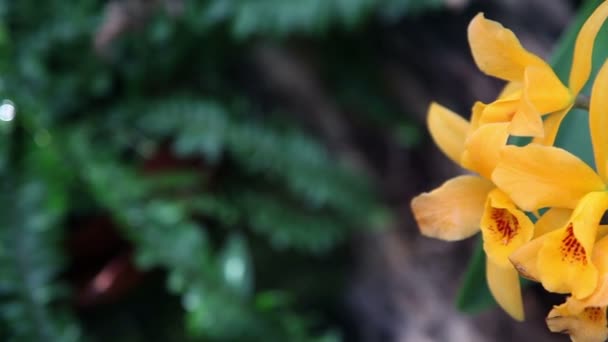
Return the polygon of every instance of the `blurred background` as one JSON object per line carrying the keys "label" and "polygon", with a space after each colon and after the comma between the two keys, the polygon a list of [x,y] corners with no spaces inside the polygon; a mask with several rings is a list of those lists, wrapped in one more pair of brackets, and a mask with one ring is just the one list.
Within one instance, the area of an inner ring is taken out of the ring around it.
{"label": "blurred background", "polygon": [[476,240],[450,243],[420,237],[408,206],[413,195],[432,189],[460,171],[432,143],[425,127],[426,108],[432,99],[466,116],[474,100],[491,101],[502,85],[478,71],[467,47],[466,26],[478,11],[514,30],[525,47],[547,58],[580,5],[577,1],[506,0],[502,1],[430,0],[90,0],[73,1],[0,0],[0,199],[0,341],[524,341],[569,340],[547,332],[543,317],[559,298],[546,297],[538,286],[525,289],[527,322],[516,323],[492,306],[471,316],[458,312],[454,303]]}

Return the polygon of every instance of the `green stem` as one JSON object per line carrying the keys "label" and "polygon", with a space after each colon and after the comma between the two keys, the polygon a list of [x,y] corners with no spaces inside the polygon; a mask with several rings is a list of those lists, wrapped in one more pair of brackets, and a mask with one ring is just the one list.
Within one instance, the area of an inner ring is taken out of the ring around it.
{"label": "green stem", "polygon": [[583,109],[588,111],[589,110],[590,102],[590,97],[584,94],[579,94],[576,98],[574,103],[574,107],[576,108]]}

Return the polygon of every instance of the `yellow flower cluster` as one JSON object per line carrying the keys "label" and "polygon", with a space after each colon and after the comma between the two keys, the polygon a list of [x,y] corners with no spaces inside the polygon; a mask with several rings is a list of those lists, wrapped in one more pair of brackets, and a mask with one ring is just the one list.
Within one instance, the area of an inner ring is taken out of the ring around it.
{"label": "yellow flower cluster", "polygon": [[[462,175],[449,180],[435,190],[415,197],[410,205],[423,235],[446,240],[461,240],[481,231],[486,259],[487,282],[495,299],[504,310],[517,320],[525,319],[518,275],[541,283],[546,290],[569,295],[565,303],[553,308],[547,317],[547,323],[551,331],[569,333],[573,341],[605,341],[608,337],[606,310],[608,303],[608,226],[601,225],[601,220],[608,207],[608,62],[602,66],[593,84],[589,106],[590,133],[595,161],[595,170],[566,150],[552,146],[561,122],[574,105],[577,97],[590,76],[594,41],[608,14],[608,0],[599,6],[583,25],[576,40],[568,86],[563,85],[547,62],[523,48],[513,32],[479,14],[470,22],[468,36],[474,61],[484,73],[508,81],[507,86],[494,102],[487,104],[477,102],[472,109],[471,121],[467,121],[439,104],[431,103],[428,114],[428,126],[435,143],[454,162],[478,175]],[[509,136],[533,137],[531,144],[521,147],[506,144]],[[527,214],[538,217],[534,223]]]}

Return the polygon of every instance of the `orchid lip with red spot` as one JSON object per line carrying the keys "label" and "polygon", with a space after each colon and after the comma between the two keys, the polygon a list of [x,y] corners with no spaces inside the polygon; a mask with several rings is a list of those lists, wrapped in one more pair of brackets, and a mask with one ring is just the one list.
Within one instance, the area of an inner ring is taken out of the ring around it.
{"label": "orchid lip with red spot", "polygon": [[492,219],[494,220],[496,229],[499,236],[503,236],[501,241],[505,246],[510,242],[517,233],[519,228],[519,224],[518,220],[515,216],[511,214],[505,209],[500,209],[492,208]]}
{"label": "orchid lip with red spot", "polygon": [[566,236],[563,238],[562,243],[560,250],[562,253],[562,261],[567,261],[571,263],[578,262],[587,265],[587,255],[585,249],[581,244],[576,238],[573,229],[571,222],[566,229]]}

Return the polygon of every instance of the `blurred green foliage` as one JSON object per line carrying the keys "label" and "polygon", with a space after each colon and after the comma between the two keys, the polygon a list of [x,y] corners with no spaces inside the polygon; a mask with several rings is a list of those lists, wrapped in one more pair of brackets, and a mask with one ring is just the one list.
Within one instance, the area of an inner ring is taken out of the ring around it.
{"label": "blurred green foliage", "polygon": [[[169,14],[177,1],[163,0],[135,29],[126,31],[101,52],[93,49],[93,37],[104,22],[104,1],[69,1],[0,0],[0,96],[16,104],[16,119],[0,123],[0,335],[2,341],[133,341],[166,340],[339,341],[340,333],[316,308],[327,309],[341,288],[343,262],[332,253],[355,229],[382,227],[391,218],[366,176],[326,151],[324,145],[278,108],[267,112],[233,77],[257,41],[302,36],[319,40],[321,45],[352,47],[352,39],[332,40],[330,30],[344,32],[441,5],[441,1],[359,0],[185,1],[181,14]],[[149,272],[137,289],[118,301],[94,309],[77,307],[76,291],[70,279],[69,240],[72,235],[87,228],[77,223],[105,214],[132,248],[136,268]],[[371,105],[373,115],[364,120],[389,129],[406,144],[413,144],[417,132],[386,104],[386,99],[364,78],[352,77],[354,70],[363,70],[372,58],[364,55],[344,68],[336,47],[326,54],[327,67],[337,66],[332,83],[351,82],[354,92],[335,95],[348,103]],[[168,292],[154,285],[163,277]]]}

